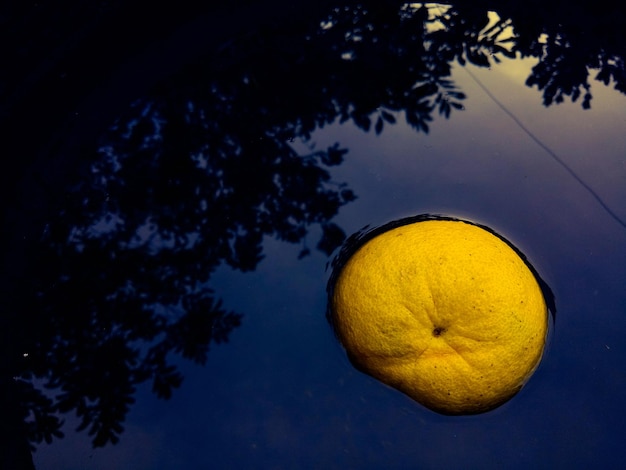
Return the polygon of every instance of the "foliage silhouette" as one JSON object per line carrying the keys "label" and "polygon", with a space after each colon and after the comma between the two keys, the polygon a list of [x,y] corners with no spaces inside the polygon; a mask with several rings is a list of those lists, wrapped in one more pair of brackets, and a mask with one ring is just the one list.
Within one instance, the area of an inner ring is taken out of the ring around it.
{"label": "foliage silhouette", "polygon": [[[331,181],[330,168],[341,163],[347,151],[338,145],[318,151],[311,140],[313,131],[330,123],[350,121],[364,131],[380,132],[403,117],[417,132],[428,132],[434,115],[447,117],[463,107],[464,95],[449,78],[453,63],[490,67],[503,57],[530,56],[540,59],[526,83],[542,90],[545,105],[582,97],[583,107],[590,106],[589,68],[599,69],[598,80],[625,92],[624,45],[613,36],[580,34],[582,16],[572,15],[565,23],[528,13],[528,8],[509,1],[498,5],[499,19],[493,24],[485,5],[407,6],[397,1],[362,1],[326,9],[321,2],[312,16],[287,23],[261,22],[249,33],[206,48],[207,53],[133,96],[133,106],[112,106],[116,125],[94,121],[74,157],[61,155],[64,166],[76,167],[75,177],[56,181],[56,174],[44,179],[50,208],[28,222],[44,235],[24,241],[2,234],[9,252],[18,242],[24,265],[12,291],[3,293],[3,308],[11,318],[3,321],[3,383],[20,402],[16,412],[34,444],[62,436],[60,414],[75,411],[96,447],[118,441],[137,385],[150,380],[156,395],[167,399],[183,379],[172,358],[173,354],[203,364],[212,343],[226,342],[242,316],[225,308],[210,287],[211,274],[222,263],[243,271],[252,271],[263,258],[263,238],[269,236],[301,245],[300,257],[309,255],[308,232],[314,225],[321,234],[317,248],[328,255],[344,241],[344,231],[331,221],[339,208],[356,197],[345,184]],[[76,103],[101,85],[96,62],[107,59],[113,69],[165,34],[158,28],[184,24],[198,11],[183,2],[177,14],[155,7],[148,30],[137,29],[146,6],[138,0],[125,7],[121,2],[63,3],[75,13],[66,17],[61,6],[44,1],[35,13],[19,1],[5,17],[4,44],[19,38],[20,49],[7,55],[15,67],[7,67],[2,82],[8,93],[1,110],[4,128],[28,160],[60,152],[49,140],[74,138],[54,118],[70,113]],[[3,194],[13,194],[16,178],[4,175]],[[119,32],[109,52],[102,45],[112,29]],[[292,143],[296,139],[308,144],[308,151],[300,155]],[[4,277],[12,277],[11,257],[5,255]],[[42,20],[51,12],[54,27]],[[71,82],[59,78],[66,68]],[[107,114],[96,105],[92,114]],[[34,198],[25,207],[42,204]],[[23,22],[6,21],[21,15]],[[85,45],[74,40],[86,36]]]}
{"label": "foliage silhouette", "polygon": [[[626,53],[625,5],[615,3],[599,9],[591,2],[584,0],[569,2],[546,2],[531,0],[527,2],[509,1],[500,3],[494,8],[500,18],[491,28],[492,32],[499,28],[503,33],[502,42],[513,56],[538,58],[537,63],[526,80],[526,84],[541,91],[544,106],[561,103],[567,98],[574,102],[582,97],[581,104],[584,109],[590,108],[592,99],[590,77],[594,73],[594,79],[622,93],[626,93],[626,69],[624,61]],[[471,6],[459,7],[456,11],[461,18],[465,18],[465,9],[475,10],[490,2],[480,2]]]}
{"label": "foliage silhouette", "polygon": [[[167,399],[183,378],[167,356],[174,353],[198,363],[205,363],[210,344],[227,341],[230,331],[240,324],[240,315],[224,309],[208,285],[212,271],[223,262],[243,271],[253,270],[262,258],[262,237],[272,235],[292,243],[302,240],[311,224],[320,224],[324,230],[320,248],[328,252],[343,240],[343,232],[329,221],[341,205],[354,199],[349,189],[328,183],[329,175],[320,161],[341,162],[341,151],[335,147],[300,157],[285,142],[253,138],[249,128],[239,129],[244,135],[206,133],[202,122],[192,123],[195,113],[181,113],[179,121],[166,121],[148,108],[133,107],[124,125],[118,124],[106,137],[92,168],[92,175],[70,191],[67,201],[54,220],[50,220],[40,244],[30,250],[37,260],[37,274],[23,295],[21,309],[29,314],[36,327],[26,344],[31,374],[46,381],[46,387],[62,392],[55,397],[55,409],[62,413],[75,410],[82,421],[79,430],[87,429],[95,446],[117,441],[136,386],[149,379],[157,396]],[[56,435],[55,429],[32,436],[35,441]],[[218,147],[211,147],[219,135],[226,136]],[[207,140],[198,140],[198,132],[204,132]],[[41,394],[37,399],[48,405]]]}

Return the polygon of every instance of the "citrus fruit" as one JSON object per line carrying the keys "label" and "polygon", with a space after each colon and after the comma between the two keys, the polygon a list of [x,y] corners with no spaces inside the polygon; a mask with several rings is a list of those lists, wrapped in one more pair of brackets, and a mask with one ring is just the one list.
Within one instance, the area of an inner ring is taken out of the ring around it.
{"label": "citrus fruit", "polygon": [[398,224],[361,244],[339,268],[330,290],[329,311],[331,322],[353,365],[363,372],[399,390],[423,405],[439,413],[453,415],[481,413],[497,407],[515,395],[534,372],[542,357],[548,326],[548,311],[539,282],[530,266],[512,245],[486,228],[459,219],[427,218],[413,223]]}

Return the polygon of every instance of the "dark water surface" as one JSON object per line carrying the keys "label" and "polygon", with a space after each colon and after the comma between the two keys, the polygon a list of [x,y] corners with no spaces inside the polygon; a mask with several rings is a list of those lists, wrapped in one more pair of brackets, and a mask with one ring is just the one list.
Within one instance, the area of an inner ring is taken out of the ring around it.
{"label": "dark water surface", "polygon": [[[626,356],[626,73],[624,65],[623,11],[607,15],[581,5],[503,3],[498,15],[482,3],[422,8],[391,2],[284,7],[279,1],[265,9],[243,3],[231,8],[155,12],[145,26],[118,19],[125,7],[112,3],[71,16],[50,16],[50,35],[56,47],[42,47],[46,35],[21,36],[12,74],[5,74],[3,118],[15,156],[17,177],[5,175],[3,288],[3,406],[6,462],[29,439],[37,469],[367,468],[617,468],[624,462]],[[555,292],[557,310],[543,362],[525,388],[512,401],[489,413],[467,417],[441,417],[352,368],[325,319],[327,266],[345,237],[363,228],[422,213],[455,215],[490,227],[517,245]],[[81,30],[81,15],[120,38],[85,51],[69,44],[77,38],[99,44],[104,33]],[[3,18],[44,18],[56,9],[43,1],[44,12],[17,9]]]}

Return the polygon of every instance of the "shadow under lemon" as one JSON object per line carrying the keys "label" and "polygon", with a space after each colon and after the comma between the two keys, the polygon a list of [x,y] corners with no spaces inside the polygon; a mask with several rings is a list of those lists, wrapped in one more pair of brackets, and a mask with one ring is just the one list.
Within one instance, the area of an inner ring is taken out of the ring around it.
{"label": "shadow under lemon", "polygon": [[555,312],[554,297],[550,289],[520,251],[504,238],[488,228],[465,220],[429,215],[421,215],[393,222],[372,230],[352,235],[333,263],[333,271],[329,284],[329,319],[352,364],[361,371],[399,390],[431,410],[448,415],[476,414],[492,410],[510,399],[523,387],[541,362],[548,330],[548,311]]}

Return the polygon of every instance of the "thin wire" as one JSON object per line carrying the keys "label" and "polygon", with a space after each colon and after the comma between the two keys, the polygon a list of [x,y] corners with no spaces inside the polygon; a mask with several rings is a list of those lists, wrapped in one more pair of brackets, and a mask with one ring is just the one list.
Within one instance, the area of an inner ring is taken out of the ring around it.
{"label": "thin wire", "polygon": [[567,165],[557,154],[530,131],[515,115],[491,93],[469,69],[468,67],[462,67],[475,82],[500,109],[504,112],[518,125],[520,129],[547,153],[571,175],[600,205],[613,219],[623,227],[626,228],[626,222],[620,218],[584,180]]}

